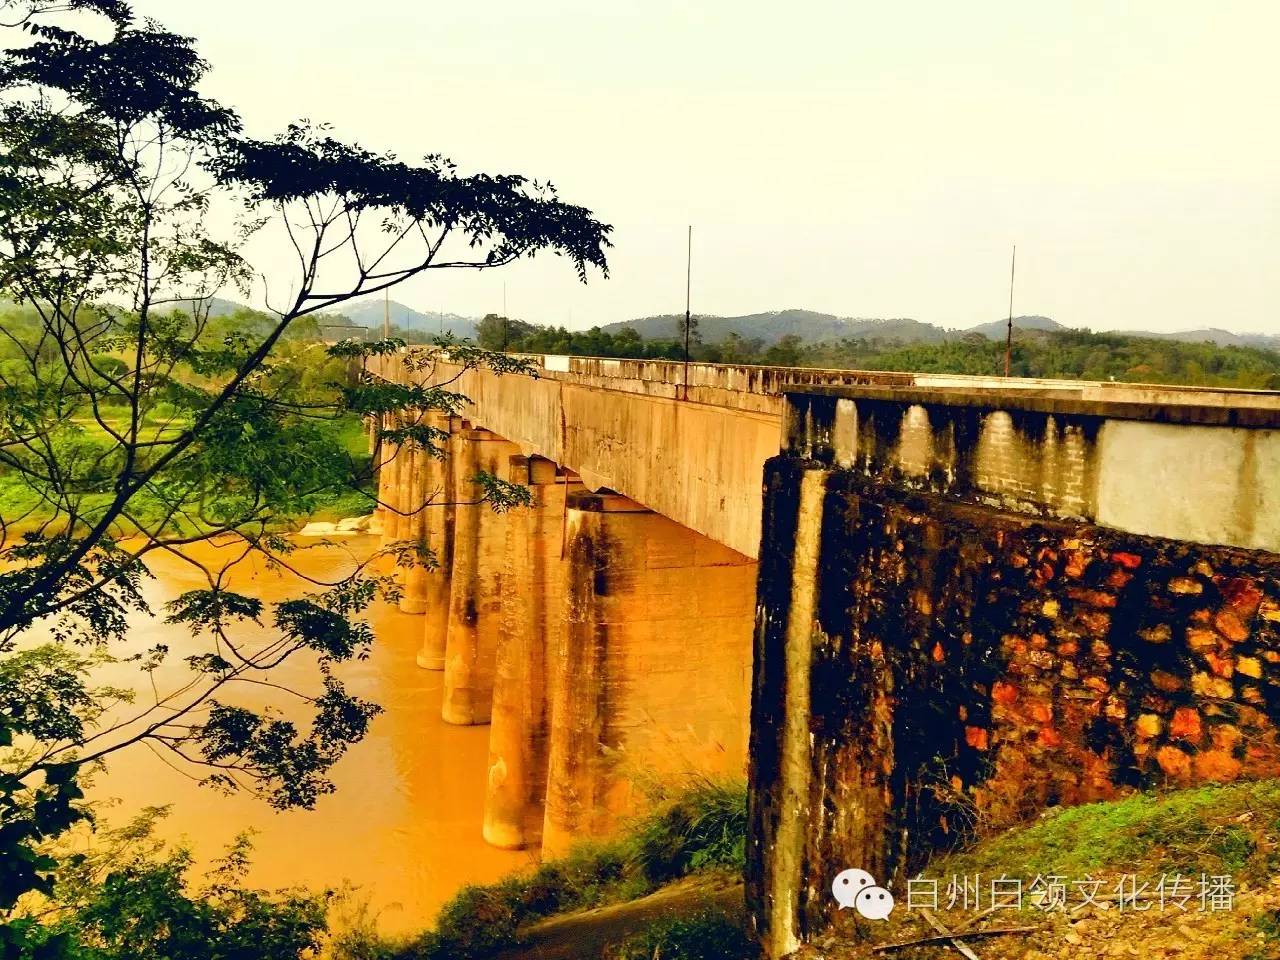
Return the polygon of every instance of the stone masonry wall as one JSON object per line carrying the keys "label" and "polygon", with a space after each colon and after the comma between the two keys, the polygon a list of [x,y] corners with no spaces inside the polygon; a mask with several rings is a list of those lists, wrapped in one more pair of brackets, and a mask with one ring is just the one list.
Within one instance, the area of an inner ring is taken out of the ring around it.
{"label": "stone masonry wall", "polygon": [[[752,830],[748,890],[759,931],[775,954],[824,925],[832,905],[826,889],[833,865],[864,867],[883,880],[916,869],[931,851],[957,843],[979,822],[986,828],[1020,821],[1051,805],[1088,802],[1139,788],[1280,775],[1280,556],[1146,537],[1080,523],[1030,517],[896,486],[852,470],[831,469],[799,458],[779,457],[767,464],[752,726]],[[811,622],[798,625],[793,570],[806,564],[817,568]],[[805,476],[824,487],[820,509],[803,514]],[[786,736],[799,717],[809,742]],[[816,545],[805,547],[806,526],[816,525]],[[793,817],[802,825],[800,837],[787,837]]]}

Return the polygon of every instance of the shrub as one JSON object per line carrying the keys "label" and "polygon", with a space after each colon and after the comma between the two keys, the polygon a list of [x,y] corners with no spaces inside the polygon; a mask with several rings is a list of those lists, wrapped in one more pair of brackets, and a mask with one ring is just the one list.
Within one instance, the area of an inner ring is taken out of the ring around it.
{"label": "shrub", "polygon": [[[562,859],[545,862],[531,873],[513,876],[494,885],[465,887],[444,909],[434,930],[391,956],[411,960],[473,960],[518,943],[518,926],[556,914],[644,896],[661,884],[713,866],[741,869],[745,860],[746,790],[743,783],[722,784],[704,781],[660,804],[656,811],[637,820],[617,841],[579,843]],[[351,960],[364,960],[364,955],[352,954]]]}
{"label": "shrub", "polygon": [[111,871],[58,922],[48,926],[49,935],[62,935],[68,948],[65,955],[103,960],[204,960],[216,954],[248,960],[283,960],[314,955],[325,939],[327,895],[287,892],[272,893],[241,887],[239,875],[197,890],[189,883],[190,855],[180,850],[161,860],[142,860]]}
{"label": "shrub", "polygon": [[433,932],[420,941],[414,954],[428,960],[477,960],[516,942],[516,928],[520,919],[508,883],[492,886],[466,886],[444,907]]}
{"label": "shrub", "polygon": [[639,822],[628,838],[632,860],[637,870],[652,883],[663,883],[705,868],[718,866],[742,868],[745,862],[746,812],[746,790],[744,784],[701,782]]}

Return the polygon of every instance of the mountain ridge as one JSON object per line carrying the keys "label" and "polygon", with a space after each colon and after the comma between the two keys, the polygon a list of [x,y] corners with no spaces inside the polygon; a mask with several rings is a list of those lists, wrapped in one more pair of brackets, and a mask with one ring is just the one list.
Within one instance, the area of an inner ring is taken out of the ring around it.
{"label": "mountain ridge", "polygon": [[[746,340],[760,338],[767,348],[788,335],[797,336],[806,343],[852,339],[936,343],[978,334],[993,340],[1004,340],[1008,318],[989,321],[965,328],[950,328],[906,317],[892,318],[845,317],[801,308],[790,308],[733,316],[709,315],[697,316],[697,334],[704,343],[719,343],[732,333]],[[1170,332],[1133,329],[1107,331],[1067,325],[1042,314],[1014,316],[1015,331],[1064,332],[1079,331],[1191,343],[1211,342],[1219,346],[1251,347],[1280,352],[1280,335],[1235,332],[1222,327],[1210,326]],[[389,303],[392,325],[429,336],[448,331],[460,338],[476,338],[479,318],[450,313],[426,313],[394,300]],[[605,324],[599,328],[610,335],[632,328],[644,339],[678,339],[683,314],[658,314]],[[385,308],[382,300],[372,298],[344,305],[328,317],[341,315],[375,333],[381,330]],[[226,315],[244,305],[215,296],[210,303],[211,316]]]}
{"label": "mountain ridge", "polygon": [[346,317],[354,324],[367,327],[372,333],[380,333],[384,319],[384,309],[389,315],[391,324],[404,330],[421,332],[429,336],[444,333],[453,333],[456,337],[475,339],[479,319],[447,312],[425,313],[394,300],[385,305],[381,299],[374,298],[345,304],[336,312]]}
{"label": "mountain ridge", "polygon": [[[796,335],[806,342],[846,339],[900,340],[906,342],[938,342],[979,334],[993,340],[1005,339],[1008,321],[1006,317],[965,328],[949,328],[909,318],[855,318],[799,309],[786,309],[735,316],[696,316],[698,336],[706,343],[718,342],[732,333],[747,339],[758,337],[769,347],[788,335]],[[1162,332],[1130,329],[1109,331],[1070,326],[1043,315],[1030,314],[1013,317],[1015,331],[1064,332],[1089,330],[1094,333],[1195,343],[1212,342],[1221,346],[1248,346],[1280,352],[1280,335],[1237,333],[1222,328],[1208,327],[1182,331]],[[633,329],[645,339],[672,339],[677,337],[684,315],[663,314],[607,324],[601,327],[603,332],[615,334],[625,329]]]}

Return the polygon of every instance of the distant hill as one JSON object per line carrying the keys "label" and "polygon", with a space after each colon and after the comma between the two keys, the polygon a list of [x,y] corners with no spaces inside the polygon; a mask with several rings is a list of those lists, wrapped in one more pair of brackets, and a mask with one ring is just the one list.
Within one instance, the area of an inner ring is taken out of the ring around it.
{"label": "distant hill", "polygon": [[[886,341],[937,343],[976,333],[993,340],[1004,340],[1008,318],[995,320],[964,329],[950,329],[907,318],[885,319],[852,318],[801,309],[787,309],[737,316],[704,316],[698,318],[698,334],[704,343],[718,343],[732,332],[747,340],[759,338],[767,348],[788,335],[798,336],[805,343],[834,342],[849,338]],[[1221,346],[1247,346],[1280,352],[1280,335],[1238,334],[1216,327],[1171,333],[1136,330],[1116,331],[1123,336],[1174,340],[1189,343],[1211,342]],[[684,315],[667,314],[608,324],[601,329],[615,334],[626,328],[634,329],[645,340],[675,339]],[[1043,315],[1014,316],[1014,326],[1017,331],[1061,332],[1075,329]]]}
{"label": "distant hill", "polygon": [[[419,331],[429,335],[440,333],[443,322],[443,332],[451,332],[459,338],[475,338],[477,319],[450,313],[424,313],[396,301],[390,301],[389,308],[391,323],[403,329]],[[339,314],[348,318],[354,325],[367,327],[376,332],[381,330],[384,317],[384,301],[372,298],[344,305],[338,310],[327,311],[324,316],[331,317]],[[210,297],[207,302],[210,317],[228,316],[239,309],[247,309],[244,304],[218,297]],[[189,312],[193,301],[180,301],[176,306]]]}
{"label": "distant hill", "polygon": [[179,310],[189,314],[193,313],[193,308],[198,304],[201,311],[207,310],[210,318],[228,316],[242,309],[249,309],[244,305],[235,301],[214,296],[197,301],[189,300],[181,300],[172,305],[172,309]]}
{"label": "distant hill", "polygon": [[1174,340],[1189,343],[1199,343],[1210,342],[1220,346],[1245,346],[1276,351],[1280,351],[1280,335],[1250,334],[1238,334],[1219,328],[1203,328],[1169,333],[1161,333],[1146,331],[1119,331],[1125,335]]}
{"label": "distant hill", "polygon": [[[1061,331],[1070,329],[1064,325],[1047,317],[1038,315],[1028,315],[1013,317],[1013,324],[1016,330]],[[1006,336],[1008,324],[1008,318],[980,324],[963,331],[965,333],[979,333],[991,339],[1004,340]]]}
{"label": "distant hill", "polygon": [[[976,333],[1000,342],[1005,336],[1007,319],[1002,318],[963,329],[950,329],[908,318],[883,319],[842,317],[822,312],[794,308],[736,316],[698,316],[698,334],[703,343],[720,343],[732,332],[745,340],[760,339],[766,348],[793,334],[806,343],[837,342],[848,338],[903,343],[939,343]],[[1244,346],[1280,352],[1280,335],[1236,333],[1220,328],[1202,328],[1168,333],[1140,330],[1115,331],[1116,335],[1178,341],[1192,344],[1210,342],[1219,346]],[[430,336],[443,330],[461,338],[476,338],[478,318],[449,313],[425,313],[393,300],[389,303],[392,324]],[[664,314],[608,324],[600,329],[612,335],[630,327],[646,340],[677,339],[683,315]],[[384,301],[374,298],[345,305],[341,312],[354,323],[379,332],[383,321]],[[1077,329],[1040,314],[1014,317],[1015,331],[1061,332]],[[233,301],[213,296],[209,307],[211,316],[225,316],[244,306]]]}
{"label": "distant hill", "polygon": [[[475,338],[478,319],[450,313],[424,313],[396,301],[390,301],[389,310],[391,323],[406,330],[415,330],[430,335],[439,334],[443,323],[443,332],[451,332],[459,338]],[[381,330],[384,318],[384,302],[380,299],[371,299],[343,305],[338,312],[349,318],[354,324],[368,327],[375,331]]]}
{"label": "distant hill", "polygon": [[[909,319],[880,319],[844,318],[829,314],[799,309],[787,309],[733,317],[704,316],[698,318],[698,334],[705,343],[720,342],[732,332],[745,339],[759,338],[768,346],[775,344],[784,336],[795,335],[807,342],[813,342],[854,337],[934,342],[945,340],[949,334],[943,328]],[[601,328],[605,332],[615,334],[626,328],[634,329],[643,339],[671,339],[677,337],[684,316],[671,314],[654,316],[609,324]]]}

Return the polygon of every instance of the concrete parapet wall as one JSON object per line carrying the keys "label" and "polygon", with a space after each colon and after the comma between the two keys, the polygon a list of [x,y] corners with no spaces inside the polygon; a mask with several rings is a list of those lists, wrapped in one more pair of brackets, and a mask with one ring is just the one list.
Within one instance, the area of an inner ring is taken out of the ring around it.
{"label": "concrete parapet wall", "polygon": [[1043,398],[1071,402],[1129,404],[1154,409],[1162,407],[1201,411],[1190,415],[1220,417],[1223,411],[1254,410],[1273,413],[1280,411],[1280,394],[1271,391],[1089,381],[864,370],[783,367],[737,364],[683,363],[678,361],[617,359],[547,355],[525,355],[542,377],[599,388],[679,399],[686,398],[691,401],[775,413],[780,409],[778,399],[787,392],[825,390],[944,392],[987,399],[996,396]]}
{"label": "concrete parapet wall", "polygon": [[791,394],[787,414],[785,450],[907,490],[918,490],[1036,515],[1093,522],[1128,532],[1192,541],[1280,551],[1280,420],[1257,408],[1179,408],[1004,395],[978,398],[933,392],[921,395],[876,394],[854,391]]}

